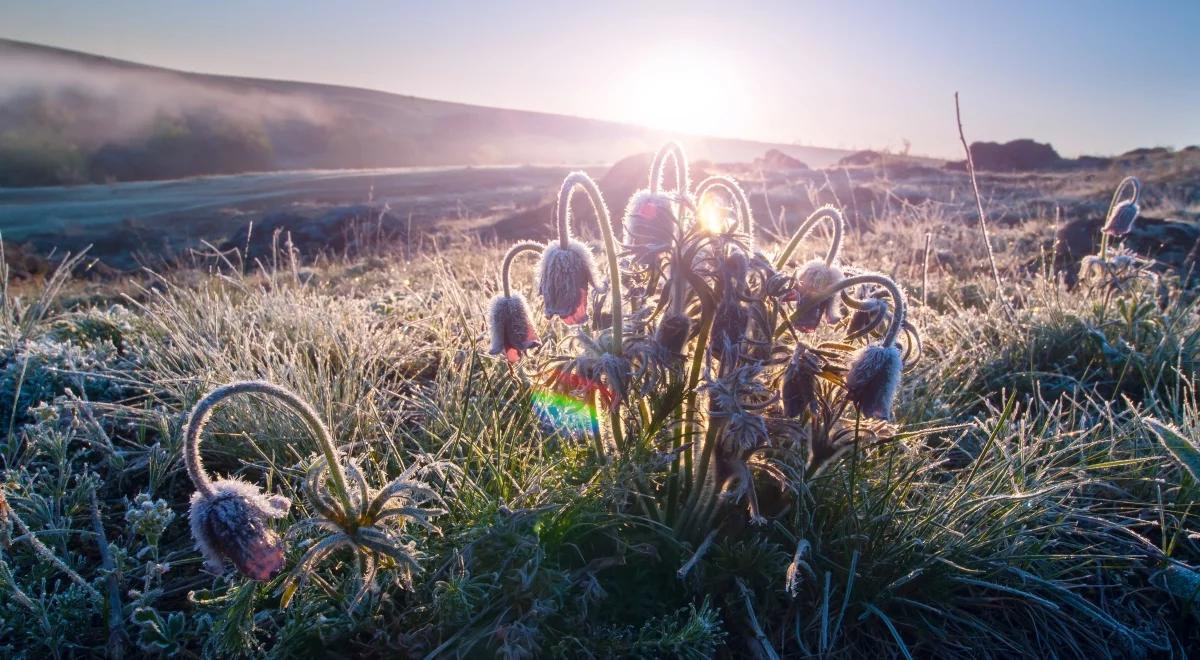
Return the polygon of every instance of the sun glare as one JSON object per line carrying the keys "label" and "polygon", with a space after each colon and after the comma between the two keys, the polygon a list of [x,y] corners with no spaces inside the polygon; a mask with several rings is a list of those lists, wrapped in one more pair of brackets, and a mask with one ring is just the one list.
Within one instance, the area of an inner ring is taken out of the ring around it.
{"label": "sun glare", "polygon": [[673,48],[657,52],[643,60],[643,65],[631,72],[622,97],[628,105],[622,111],[629,121],[654,128],[699,135],[731,135],[744,127],[745,96],[736,67],[729,61],[712,52],[691,48]]}
{"label": "sun glare", "polygon": [[701,225],[707,233],[716,234],[723,233],[728,230],[730,224],[730,209],[723,205],[712,196],[702,202],[698,215]]}

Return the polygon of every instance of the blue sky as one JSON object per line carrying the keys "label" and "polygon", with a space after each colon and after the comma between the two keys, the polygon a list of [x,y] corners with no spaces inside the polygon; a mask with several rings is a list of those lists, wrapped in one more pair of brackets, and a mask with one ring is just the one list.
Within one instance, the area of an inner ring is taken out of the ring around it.
{"label": "blue sky", "polygon": [[1051,142],[1064,154],[1121,152],[1139,146],[1181,146],[1200,143],[1200,0],[1134,3],[1103,0],[845,2],[654,3],[612,1],[599,3],[327,2],[16,2],[0,0],[0,35],[192,71],[345,84],[433,98],[619,120],[721,135],[846,148],[900,148],[907,139],[916,153],[953,157],[960,153],[953,114],[953,92],[960,91],[969,140],[1003,140],[1028,137]]}

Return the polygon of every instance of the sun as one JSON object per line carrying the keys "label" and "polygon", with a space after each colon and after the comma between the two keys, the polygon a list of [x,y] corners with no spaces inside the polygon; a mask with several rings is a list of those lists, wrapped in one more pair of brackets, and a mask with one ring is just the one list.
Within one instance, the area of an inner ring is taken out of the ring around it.
{"label": "sun", "polygon": [[743,124],[747,98],[736,65],[714,52],[692,48],[668,48],[654,52],[641,60],[641,65],[634,68],[628,77],[622,97],[626,106],[622,113],[628,121],[649,127],[687,134],[731,136]]}

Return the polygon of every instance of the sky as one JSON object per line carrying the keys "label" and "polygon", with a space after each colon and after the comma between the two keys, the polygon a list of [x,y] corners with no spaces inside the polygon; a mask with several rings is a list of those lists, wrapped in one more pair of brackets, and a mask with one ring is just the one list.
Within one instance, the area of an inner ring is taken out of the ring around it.
{"label": "sky", "polygon": [[907,0],[860,2],[624,2],[396,2],[268,0],[232,2],[0,0],[0,36],[190,71],[340,84],[429,98],[615,120],[692,133],[841,148],[886,148],[939,157],[962,157],[954,116],[954,93],[959,91],[967,139],[1002,141],[1027,137],[1050,142],[1064,155],[1120,153],[1136,147],[1200,145],[1200,0],[1121,2],[1106,0]]}

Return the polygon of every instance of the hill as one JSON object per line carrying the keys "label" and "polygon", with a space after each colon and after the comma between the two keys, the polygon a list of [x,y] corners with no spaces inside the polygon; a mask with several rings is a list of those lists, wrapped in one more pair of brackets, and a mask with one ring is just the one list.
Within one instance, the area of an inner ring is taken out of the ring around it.
{"label": "hill", "polygon": [[[561,115],[469,105],[331,85],[189,73],[39,45],[0,39],[0,169],[0,186],[30,186],[179,178],[188,176],[277,170],[461,165],[611,163],[631,153],[650,150],[675,135],[631,125]],[[772,148],[814,166],[826,165],[845,155],[844,151],[715,138],[688,137],[692,157],[717,161],[746,161]]]}

